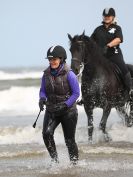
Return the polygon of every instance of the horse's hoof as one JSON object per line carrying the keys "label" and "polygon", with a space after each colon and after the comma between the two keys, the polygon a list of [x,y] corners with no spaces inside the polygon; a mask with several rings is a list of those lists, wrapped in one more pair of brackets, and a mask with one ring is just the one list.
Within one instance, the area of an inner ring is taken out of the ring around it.
{"label": "horse's hoof", "polygon": [[89,136],[88,138],[88,142],[89,144],[93,144],[92,137],[93,136]]}
{"label": "horse's hoof", "polygon": [[108,133],[104,133],[104,136],[105,142],[110,142],[112,140],[110,136],[109,137]]}
{"label": "horse's hoof", "polygon": [[100,123],[99,128],[99,130],[105,131],[105,124]]}
{"label": "horse's hoof", "polygon": [[132,127],[133,126],[133,122],[131,121],[129,122],[127,122],[127,127]]}
{"label": "horse's hoof", "polygon": [[127,127],[132,127],[133,125],[133,123],[129,123],[128,122]]}

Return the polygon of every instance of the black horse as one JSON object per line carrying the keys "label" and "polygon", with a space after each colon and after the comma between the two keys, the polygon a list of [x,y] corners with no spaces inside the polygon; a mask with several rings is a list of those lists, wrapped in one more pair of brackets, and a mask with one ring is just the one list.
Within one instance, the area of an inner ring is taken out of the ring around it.
{"label": "black horse", "polygon": [[[83,33],[82,35],[77,35],[73,37],[72,38],[70,34],[68,34],[68,38],[70,39],[70,51],[72,56],[71,67],[77,76],[77,74],[79,74],[81,66],[85,66],[82,72],[81,84],[82,98],[82,103],[83,101],[85,111],[87,115],[88,121],[88,137],[90,141],[92,140],[93,128],[93,110],[95,107],[99,107],[103,109],[103,113],[102,118],[100,122],[100,129],[103,131],[104,135],[106,141],[109,141],[109,137],[106,128],[107,119],[110,113],[111,109],[111,108],[115,108],[121,112],[125,114],[127,121],[127,126],[132,126],[133,109],[130,110],[130,115],[127,115],[123,108],[125,107],[125,104],[129,102],[129,96],[120,76],[121,76],[118,68],[106,58],[103,55],[100,48],[87,36]],[[133,69],[131,65],[129,65],[129,69]],[[132,105],[131,108],[133,107]]]}

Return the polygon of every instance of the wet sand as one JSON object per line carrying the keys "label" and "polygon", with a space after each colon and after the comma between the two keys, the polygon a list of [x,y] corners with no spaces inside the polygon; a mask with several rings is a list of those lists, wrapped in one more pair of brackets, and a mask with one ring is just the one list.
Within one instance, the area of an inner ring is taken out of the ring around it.
{"label": "wet sand", "polygon": [[[91,145],[79,144],[79,150],[80,158],[78,164],[75,166],[71,166],[68,158],[67,149],[63,146],[56,147],[58,148],[60,163],[58,164],[51,164],[49,156],[43,145],[40,146],[36,145],[22,145],[9,146],[12,152],[12,155],[0,157],[0,176],[3,177],[133,177],[133,157],[132,144],[126,144],[124,148],[125,148],[125,152],[117,153],[114,150],[114,153],[98,152],[99,148],[104,150],[106,147],[105,151],[110,150],[111,147],[120,150],[122,146],[122,143],[110,144]],[[18,152],[17,154],[13,154],[14,150]],[[95,149],[97,150],[93,153],[90,152]],[[130,151],[128,151],[131,150],[131,154]]]}

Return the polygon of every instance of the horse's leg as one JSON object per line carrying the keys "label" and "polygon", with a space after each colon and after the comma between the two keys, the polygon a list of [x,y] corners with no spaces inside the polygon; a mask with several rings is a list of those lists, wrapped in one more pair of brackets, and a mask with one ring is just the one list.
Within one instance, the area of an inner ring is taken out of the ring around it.
{"label": "horse's leg", "polygon": [[131,101],[130,114],[131,120],[131,124],[130,124],[132,127],[133,123],[133,101]]}
{"label": "horse's leg", "polygon": [[[123,123],[125,126],[130,127],[133,125],[133,104],[132,100],[129,104],[130,108],[130,109],[129,115],[127,112],[129,111],[127,110],[126,111],[127,107],[126,109],[125,109],[124,105],[123,107],[116,107],[116,109],[119,115],[123,118],[124,118]],[[129,106],[128,108],[128,109],[129,109]]]}
{"label": "horse's leg", "polygon": [[131,101],[130,104],[130,113],[127,120],[127,126],[130,127],[133,125],[133,101]]}
{"label": "horse's leg", "polygon": [[110,139],[107,132],[106,131],[106,125],[108,117],[111,111],[111,106],[107,104],[106,107],[103,108],[103,113],[102,118],[100,124],[100,129],[103,131],[104,135],[105,141],[109,141]]}
{"label": "horse's leg", "polygon": [[85,111],[88,119],[88,141],[91,142],[92,142],[92,138],[93,130],[94,126],[93,128],[93,107],[91,106],[90,108],[88,105],[84,104]]}

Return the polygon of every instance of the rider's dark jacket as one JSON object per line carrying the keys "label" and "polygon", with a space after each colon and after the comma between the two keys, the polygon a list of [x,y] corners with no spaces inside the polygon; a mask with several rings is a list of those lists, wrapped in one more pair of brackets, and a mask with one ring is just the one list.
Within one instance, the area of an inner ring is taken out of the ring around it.
{"label": "rider's dark jacket", "polygon": [[[112,40],[116,38],[120,38],[121,42],[123,42],[123,36],[122,32],[121,27],[115,24],[112,24],[108,27],[110,28],[106,28],[104,24],[96,28],[91,36],[92,39],[102,48],[112,41]],[[121,53],[119,46],[118,44],[116,47],[109,48],[107,55],[107,57],[120,53]]]}
{"label": "rider's dark jacket", "polygon": [[[122,32],[121,27],[115,24],[111,24],[108,28],[106,28],[104,22],[103,25],[100,26],[95,29],[91,36],[91,39],[96,42],[101,49],[102,49],[109,43],[114,39],[116,38],[120,38],[121,42],[123,42],[123,36]],[[116,64],[119,69],[120,69],[123,76],[124,76],[128,73],[128,69],[127,66],[126,66],[124,61],[122,52],[118,44],[117,46],[109,48],[108,48],[107,52],[105,56],[107,58],[112,62]]]}

